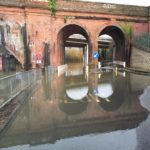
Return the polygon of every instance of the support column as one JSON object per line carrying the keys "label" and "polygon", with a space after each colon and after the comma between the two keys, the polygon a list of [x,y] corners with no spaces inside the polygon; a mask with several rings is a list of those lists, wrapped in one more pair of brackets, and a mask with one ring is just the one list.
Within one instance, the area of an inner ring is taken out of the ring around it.
{"label": "support column", "polygon": [[92,37],[91,41],[92,40],[91,46],[90,57],[90,62],[93,64],[98,64],[98,59],[94,59],[93,56],[93,52],[98,52],[98,42],[96,37],[94,37],[96,36]]}
{"label": "support column", "polygon": [[85,68],[86,64],[86,52],[85,47],[86,46],[82,47],[83,51],[83,65]]}
{"label": "support column", "polygon": [[87,66],[89,62],[88,63],[89,59],[89,53],[88,44],[83,48],[84,50],[84,66]]}

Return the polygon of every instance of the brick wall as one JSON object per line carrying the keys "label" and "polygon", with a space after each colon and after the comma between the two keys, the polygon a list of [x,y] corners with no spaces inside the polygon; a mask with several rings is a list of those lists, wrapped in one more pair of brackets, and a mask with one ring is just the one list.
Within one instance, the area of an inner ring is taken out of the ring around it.
{"label": "brick wall", "polygon": [[[148,7],[132,6],[128,5],[110,4],[103,3],[89,2],[84,2],[71,0],[69,1],[62,0],[58,0],[58,2],[57,6],[58,10],[69,11],[73,11],[90,12],[104,13],[113,14],[123,15],[134,16],[144,16],[144,17],[148,16]],[[25,5],[27,6],[34,7],[40,7],[47,8],[47,0],[10,0],[0,0],[0,5],[10,6],[14,6],[21,7]],[[77,7],[74,7],[75,6]]]}
{"label": "brick wall", "polygon": [[[103,13],[114,14],[122,15],[135,16],[147,16],[148,12],[148,8],[146,7],[133,6],[125,5],[112,4],[100,3],[92,2],[94,3],[89,2],[73,1],[68,1],[60,0],[58,4],[58,9],[66,11],[74,11],[91,12]],[[74,7],[75,6],[77,7]]]}
{"label": "brick wall", "polygon": [[36,55],[40,55],[42,59],[44,44],[46,42],[50,42],[51,58],[51,64],[55,66],[61,65],[63,52],[58,50],[58,34],[61,29],[65,26],[70,24],[74,24],[82,27],[87,33],[89,37],[91,46],[90,48],[96,50],[97,48],[97,38],[102,30],[102,28],[112,25],[120,26],[123,23],[132,23],[134,28],[134,35],[138,35],[148,31],[148,7],[129,6],[112,4],[98,3],[85,2],[71,1],[58,0],[58,7],[57,5],[58,10],[56,16],[52,17],[49,9],[48,11],[47,2],[45,1],[26,0],[24,4],[24,0],[13,0],[9,1],[4,0],[0,0],[0,18],[4,20],[4,22],[11,22],[10,25],[13,22],[19,23],[22,27],[26,22],[27,26],[27,31],[28,43],[30,47],[31,51],[31,61],[35,62]]}
{"label": "brick wall", "polygon": [[150,5],[148,8],[148,15],[149,27],[149,34],[150,32]]}

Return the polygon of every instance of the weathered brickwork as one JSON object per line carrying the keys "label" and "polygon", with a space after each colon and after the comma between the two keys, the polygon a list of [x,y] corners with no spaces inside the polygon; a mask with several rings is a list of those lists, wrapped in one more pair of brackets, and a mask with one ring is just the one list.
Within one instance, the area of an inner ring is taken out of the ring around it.
{"label": "weathered brickwork", "polygon": [[[107,4],[103,3],[96,3],[76,1],[61,1],[58,6],[58,7],[60,10],[69,11],[92,12],[101,13],[105,14],[103,13],[120,15],[135,16],[147,16],[147,11],[149,10],[145,7],[130,6],[126,5]],[[75,6],[77,7],[74,7]]]}
{"label": "weathered brickwork", "polygon": [[[65,0],[58,0],[57,9],[60,10],[66,11],[70,11],[77,12],[75,11],[86,12],[103,13],[116,14],[120,15],[135,16],[148,16],[148,8],[146,7],[132,6],[126,5],[112,4],[98,3],[92,2],[94,3],[89,2],[85,2],[70,0],[71,1]],[[13,6],[20,7],[26,6],[35,7],[40,7],[47,8],[47,0],[10,0],[12,1],[4,0],[0,0],[0,5],[6,6],[10,6],[15,7]],[[74,7],[75,6],[77,7]]]}
{"label": "weathered brickwork", "polygon": [[[13,8],[12,10],[14,11],[10,11],[10,9],[6,7],[2,7],[1,5],[0,10],[0,24],[1,28],[0,32],[1,38],[1,45],[5,45],[6,48],[17,58],[19,62],[23,64],[24,62],[24,53],[23,36],[22,30],[24,27],[24,11],[17,8]],[[2,42],[2,37],[5,40],[3,41]]]}
{"label": "weathered brickwork", "polygon": [[[45,43],[48,43],[50,46],[50,64],[54,66],[60,65],[64,63],[63,52],[63,39],[70,35],[75,33],[79,33],[86,36],[88,40],[89,44],[89,60],[91,63],[92,59],[92,50],[98,50],[98,43],[97,43],[99,35],[103,32],[109,32],[104,29],[110,26],[114,28],[114,32],[108,34],[110,34],[115,36],[113,37],[119,40],[118,36],[124,36],[120,35],[123,33],[122,27],[121,29],[122,24],[132,24],[133,28],[133,38],[143,33],[148,32],[150,28],[149,21],[149,7],[143,7],[129,6],[109,4],[99,3],[84,2],[70,1],[59,0],[57,6],[57,11],[55,16],[51,16],[51,12],[48,8],[48,3],[45,1],[40,1],[26,0],[28,1],[18,0],[5,1],[0,0],[0,18],[5,29],[7,25],[10,25],[11,31],[9,35],[9,39],[5,34],[6,45],[8,45],[8,49],[13,52],[23,65],[25,63],[24,58],[24,45],[23,41],[22,28],[26,27],[27,35],[27,45],[31,52],[31,59],[32,67],[35,67],[37,62],[41,67],[43,64],[43,59]],[[124,60],[126,55],[129,55],[125,52],[118,52],[117,59]],[[75,25],[76,29],[75,31],[73,27],[71,31],[71,25]],[[9,45],[13,43],[13,48]],[[119,32],[117,36],[113,35],[116,34]],[[66,26],[69,29],[65,29]],[[67,31],[67,33],[64,32]]]}
{"label": "weathered brickwork", "polygon": [[148,8],[148,14],[149,12],[148,16],[148,20],[149,28],[148,29],[150,33],[150,5]]}

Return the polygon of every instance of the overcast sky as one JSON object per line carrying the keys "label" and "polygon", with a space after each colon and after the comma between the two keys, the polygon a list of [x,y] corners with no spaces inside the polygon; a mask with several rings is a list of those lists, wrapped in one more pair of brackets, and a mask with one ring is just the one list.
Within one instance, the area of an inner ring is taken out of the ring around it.
{"label": "overcast sky", "polygon": [[95,2],[93,1],[98,2],[111,3],[124,4],[134,5],[143,6],[150,6],[150,0],[82,0],[85,1],[91,1]]}

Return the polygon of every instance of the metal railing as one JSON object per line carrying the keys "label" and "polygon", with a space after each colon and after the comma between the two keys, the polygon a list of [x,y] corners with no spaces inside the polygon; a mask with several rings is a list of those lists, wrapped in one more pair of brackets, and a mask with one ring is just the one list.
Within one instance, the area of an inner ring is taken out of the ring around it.
{"label": "metal railing", "polygon": [[40,79],[42,75],[41,74],[41,70],[29,70],[31,71],[23,72],[19,72],[13,75],[8,76],[6,77],[0,78],[0,108],[4,107],[6,104],[10,102],[10,101],[24,90],[30,86],[34,83],[39,79]]}

